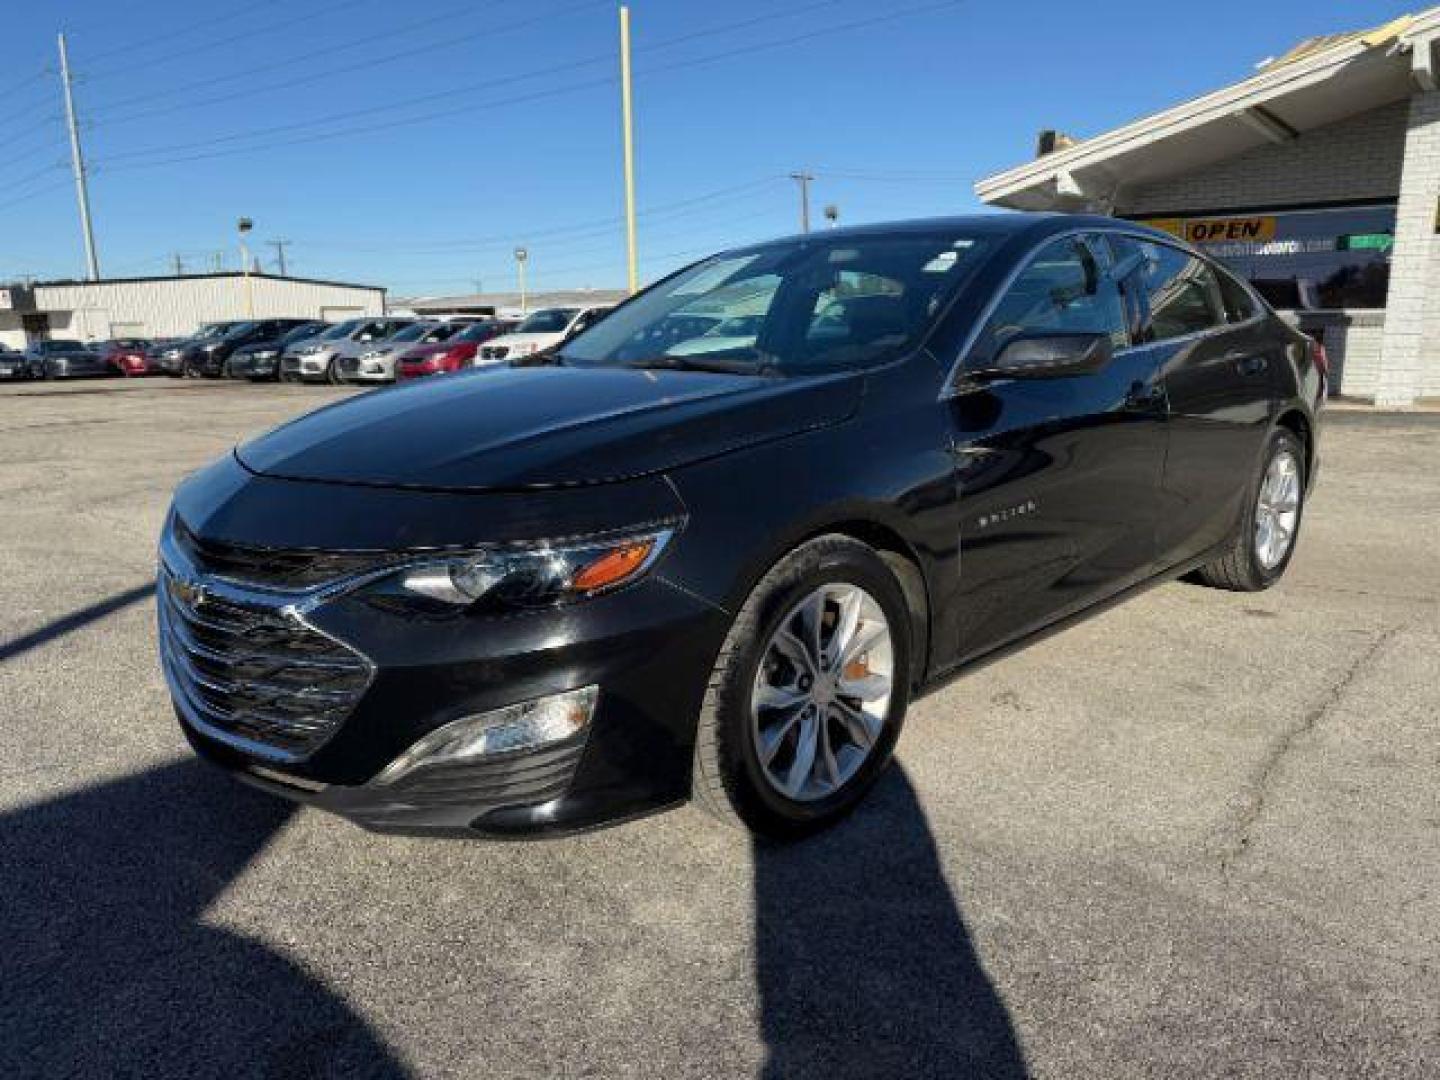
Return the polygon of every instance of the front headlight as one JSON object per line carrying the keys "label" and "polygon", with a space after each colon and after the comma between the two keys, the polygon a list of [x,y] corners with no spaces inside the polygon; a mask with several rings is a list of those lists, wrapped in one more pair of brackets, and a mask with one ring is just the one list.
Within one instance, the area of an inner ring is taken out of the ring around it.
{"label": "front headlight", "polygon": [[399,592],[457,607],[546,607],[591,597],[639,579],[656,562],[675,533],[674,527],[665,526],[619,536],[560,544],[493,550],[439,558],[407,567],[379,583],[378,592]]}
{"label": "front headlight", "polygon": [[324,345],[315,344],[302,347],[296,350],[296,354],[302,356],[314,355],[323,351]]}
{"label": "front headlight", "polygon": [[516,345],[512,350],[513,355],[518,356],[527,356],[532,354],[537,351],[538,345],[534,342],[525,342]]}

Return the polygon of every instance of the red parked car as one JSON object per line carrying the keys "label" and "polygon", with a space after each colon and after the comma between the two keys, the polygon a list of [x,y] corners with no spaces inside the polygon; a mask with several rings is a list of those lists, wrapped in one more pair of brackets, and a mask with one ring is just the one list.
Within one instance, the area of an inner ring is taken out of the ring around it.
{"label": "red parked car", "polygon": [[400,355],[396,368],[396,379],[400,381],[457,371],[472,366],[480,345],[493,338],[509,332],[518,324],[513,321],[488,320],[475,323],[446,341],[417,346]]}
{"label": "red parked car", "polygon": [[99,350],[108,367],[117,374],[124,376],[136,376],[160,373],[159,367],[151,358],[149,353],[151,342],[141,339],[114,339],[101,343]]}

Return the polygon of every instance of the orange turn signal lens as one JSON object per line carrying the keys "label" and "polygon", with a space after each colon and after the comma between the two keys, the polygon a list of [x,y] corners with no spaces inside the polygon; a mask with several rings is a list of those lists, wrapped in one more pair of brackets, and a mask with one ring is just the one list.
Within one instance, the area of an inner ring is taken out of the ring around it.
{"label": "orange turn signal lens", "polygon": [[655,546],[655,539],[645,539],[615,548],[584,566],[576,572],[571,581],[571,588],[587,593],[619,584],[643,568]]}

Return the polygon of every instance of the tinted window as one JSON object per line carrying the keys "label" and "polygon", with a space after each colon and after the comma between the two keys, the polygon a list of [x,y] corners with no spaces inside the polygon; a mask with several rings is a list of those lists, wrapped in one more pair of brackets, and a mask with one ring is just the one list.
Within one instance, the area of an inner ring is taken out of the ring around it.
{"label": "tinted window", "polygon": [[971,354],[972,362],[984,363],[993,358],[1008,341],[1021,334],[1053,333],[1093,333],[1109,335],[1116,348],[1129,344],[1124,309],[1117,284],[1090,246],[1080,238],[1065,238],[1046,246],[1031,260],[1010,285],[987,322]]}
{"label": "tinted window", "polygon": [[1256,301],[1246,288],[1230,274],[1223,270],[1217,270],[1217,277],[1227,317],[1233,323],[1243,322],[1255,316],[1258,312]]}
{"label": "tinted window", "polygon": [[1161,341],[1211,329],[1225,322],[1224,309],[1215,275],[1207,264],[1169,245],[1142,241],[1136,243],[1142,257],[1141,278],[1149,303],[1149,340]]}

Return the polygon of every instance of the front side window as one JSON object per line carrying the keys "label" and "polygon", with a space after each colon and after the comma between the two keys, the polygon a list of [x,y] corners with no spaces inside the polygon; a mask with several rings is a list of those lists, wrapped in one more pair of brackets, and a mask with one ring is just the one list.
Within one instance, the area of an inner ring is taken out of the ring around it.
{"label": "front side window", "polygon": [[1226,322],[1223,302],[1214,272],[1207,264],[1167,244],[1136,241],[1142,260],[1141,281],[1147,295],[1149,310],[1149,340],[1161,341],[1210,330]]}
{"label": "front side window", "polygon": [[916,344],[991,248],[987,238],[938,232],[828,238],[821,235],[719,255],[688,268],[614,311],[564,347],[561,360],[581,366],[675,367],[784,375],[865,367],[895,356]]}
{"label": "front side window", "polygon": [[1104,333],[1118,349],[1128,345],[1127,322],[1120,291],[1110,270],[1104,266],[1088,243],[1076,236],[1055,241],[1036,254],[1008,287],[982,330],[971,353],[969,362],[982,365],[994,360],[1007,343],[1021,335]]}

